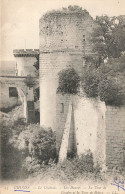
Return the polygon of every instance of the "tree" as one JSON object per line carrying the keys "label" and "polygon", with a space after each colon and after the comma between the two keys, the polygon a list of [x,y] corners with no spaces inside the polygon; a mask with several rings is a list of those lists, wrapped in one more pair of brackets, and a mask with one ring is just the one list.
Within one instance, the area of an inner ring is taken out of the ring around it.
{"label": "tree", "polygon": [[91,56],[92,55],[88,56],[85,57],[86,63],[86,67],[85,65],[84,72],[82,81],[82,85],[85,92],[88,97],[94,97],[94,98],[99,96],[102,101],[105,101],[106,105],[120,106],[124,104],[125,102],[125,43],[125,16],[111,17],[113,18],[106,16],[97,16],[95,21],[97,25],[96,26],[92,35],[93,49],[95,53],[95,55]]}
{"label": "tree", "polygon": [[73,68],[70,68],[62,70],[59,74],[59,85],[57,89],[57,93],[68,94],[77,94],[78,92],[79,87],[80,83],[80,79],[79,76]]}
{"label": "tree", "polygon": [[125,51],[125,43],[124,45],[125,39],[125,18],[124,16],[112,17],[113,18],[106,16],[97,16],[95,21],[97,25],[92,35],[92,41],[94,44],[94,50],[102,60],[101,59],[101,63],[105,58],[109,57],[108,58],[112,57],[117,58],[121,56],[121,52]]}
{"label": "tree", "polygon": [[92,97],[94,98],[99,96],[101,98],[99,99],[103,101],[107,104],[105,105],[120,106],[124,104],[125,104],[125,56],[124,52],[119,58],[112,58],[108,59],[107,63],[105,65],[104,63],[97,67],[93,60],[88,60],[88,62],[85,67],[83,76],[82,81],[82,85],[83,89],[88,97]]}

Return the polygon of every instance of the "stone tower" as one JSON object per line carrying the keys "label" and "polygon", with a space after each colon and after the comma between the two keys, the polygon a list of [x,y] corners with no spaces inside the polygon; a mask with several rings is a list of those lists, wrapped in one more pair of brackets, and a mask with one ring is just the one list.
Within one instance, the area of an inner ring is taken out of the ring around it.
{"label": "stone tower", "polygon": [[69,67],[73,67],[80,74],[82,72],[84,64],[84,58],[85,54],[88,55],[92,53],[91,36],[94,27],[94,23],[92,18],[87,11],[77,7],[77,9],[72,9],[70,6],[68,9],[64,9],[61,11],[53,11],[46,14],[40,18],[40,46],[39,50],[40,54],[40,109],[41,116],[40,114],[40,124],[47,127],[51,127],[54,131],[56,128],[56,92],[58,85],[58,73],[63,69]]}
{"label": "stone tower", "polygon": [[36,58],[39,54],[39,50],[37,49],[29,49],[23,50],[25,49],[18,49],[20,50],[14,49],[16,50],[13,50],[14,57],[16,58],[16,76],[24,76],[31,75],[32,77],[36,77],[35,67],[33,66],[34,64],[37,60]]}

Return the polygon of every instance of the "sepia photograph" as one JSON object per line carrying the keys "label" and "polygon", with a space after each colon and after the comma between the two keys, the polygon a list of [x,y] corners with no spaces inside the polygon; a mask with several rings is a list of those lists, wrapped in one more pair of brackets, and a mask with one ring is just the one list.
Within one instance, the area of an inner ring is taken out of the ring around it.
{"label": "sepia photograph", "polygon": [[0,41],[0,194],[5,194],[22,193],[26,192],[34,194],[123,194],[125,193],[125,0],[20,0],[1,0]]}

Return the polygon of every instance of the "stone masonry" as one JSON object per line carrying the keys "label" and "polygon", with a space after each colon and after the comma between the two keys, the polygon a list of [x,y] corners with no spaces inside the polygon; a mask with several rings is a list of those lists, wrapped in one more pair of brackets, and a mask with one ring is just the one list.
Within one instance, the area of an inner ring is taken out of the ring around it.
{"label": "stone masonry", "polygon": [[[77,153],[79,156],[89,150],[93,153],[94,161],[95,166],[98,162],[105,170],[105,163],[109,168],[118,167],[124,167],[125,163],[125,108],[123,107],[119,108],[107,106],[98,99],[90,99],[85,96],[84,91],[81,96],[75,95],[74,96],[57,94],[58,80],[59,79],[58,75],[60,71],[69,67],[73,67],[80,76],[84,70],[84,57],[90,55],[94,54],[92,50],[91,35],[95,27],[95,24],[92,18],[86,10],[80,11],[63,10],[61,11],[52,11],[41,17],[39,22],[40,28],[40,45],[39,49],[40,57],[39,55],[40,63],[40,113],[40,125],[51,128],[56,131],[56,143],[57,153],[61,158],[65,158],[66,154],[73,144],[74,139],[73,135],[69,139],[70,125],[68,121],[71,121],[71,104],[73,105],[74,115],[74,122],[71,129],[75,129],[76,139]],[[71,130],[71,135],[73,131]],[[60,154],[60,149],[62,150]],[[64,141],[67,146],[66,147]]]}
{"label": "stone masonry", "polygon": [[90,35],[92,32],[94,27],[94,23],[92,18],[88,12],[84,11],[80,13],[78,12],[73,12],[69,11],[65,12],[60,12],[56,11],[58,12],[53,12],[45,16],[40,19],[40,97],[40,110],[41,114],[40,119],[40,124],[50,127],[51,126],[53,130],[56,130],[56,92],[58,85],[58,73],[63,69],[67,67],[74,67],[79,74],[83,71],[83,60],[85,53],[88,54],[92,53],[92,47],[90,39]]}
{"label": "stone masonry", "polygon": [[123,107],[117,108],[119,107],[113,107],[107,106],[106,115],[106,163],[107,165],[110,169],[115,168],[117,169],[125,167],[125,106]]}

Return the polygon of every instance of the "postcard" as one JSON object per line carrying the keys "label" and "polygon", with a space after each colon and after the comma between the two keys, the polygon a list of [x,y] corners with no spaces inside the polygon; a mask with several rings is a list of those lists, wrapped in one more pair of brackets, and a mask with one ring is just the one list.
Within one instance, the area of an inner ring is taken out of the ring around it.
{"label": "postcard", "polygon": [[0,194],[22,193],[43,194],[48,194],[52,193],[59,194],[120,194],[125,192],[125,8],[125,4],[124,0],[30,0],[1,0],[1,46],[0,81],[0,189]]}

